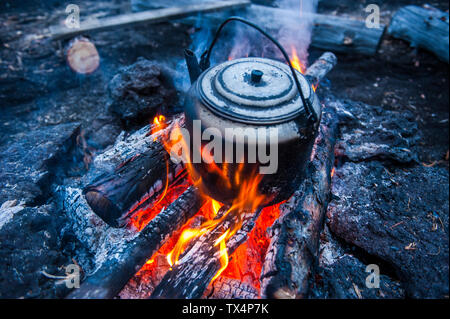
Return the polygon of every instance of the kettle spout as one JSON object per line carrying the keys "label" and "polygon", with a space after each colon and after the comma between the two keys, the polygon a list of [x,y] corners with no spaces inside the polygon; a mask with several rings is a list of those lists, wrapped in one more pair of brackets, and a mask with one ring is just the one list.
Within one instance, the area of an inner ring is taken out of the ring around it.
{"label": "kettle spout", "polygon": [[200,74],[202,73],[198,62],[197,58],[192,50],[186,49],[185,48],[184,53],[186,62],[190,78],[191,84],[196,81]]}

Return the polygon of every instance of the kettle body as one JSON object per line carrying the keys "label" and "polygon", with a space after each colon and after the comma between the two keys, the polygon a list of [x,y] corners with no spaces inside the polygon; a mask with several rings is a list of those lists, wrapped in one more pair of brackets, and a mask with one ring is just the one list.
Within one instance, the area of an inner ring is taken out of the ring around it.
{"label": "kettle body", "polygon": [[[191,176],[200,188],[203,193],[224,204],[232,204],[238,196],[245,196],[245,192],[257,186],[258,194],[264,196],[264,205],[270,205],[284,200],[290,197],[300,184],[307,164],[310,158],[321,115],[321,106],[315,93],[308,81],[301,73],[293,69],[283,48],[272,38],[256,25],[237,17],[232,17],[222,23],[209,49],[203,55],[199,65],[193,51],[186,51],[186,60],[192,83],[184,101],[185,123],[189,134],[190,162]],[[235,20],[240,21],[257,29],[274,42],[283,54],[287,63],[266,58],[250,57],[232,60],[209,67],[209,56],[220,31],[226,23]]]}

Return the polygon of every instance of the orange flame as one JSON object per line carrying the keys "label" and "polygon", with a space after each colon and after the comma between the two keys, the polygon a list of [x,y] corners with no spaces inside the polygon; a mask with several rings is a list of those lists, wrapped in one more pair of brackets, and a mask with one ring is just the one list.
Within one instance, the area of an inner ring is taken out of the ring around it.
{"label": "orange flame", "polygon": [[154,141],[156,141],[158,137],[156,134],[158,132],[167,127],[167,125],[165,121],[166,120],[165,116],[161,115],[158,115],[154,117],[153,121],[153,125],[151,129],[151,134],[154,135]]}
{"label": "orange flame", "polygon": [[[302,63],[298,56],[296,49],[294,46],[291,46],[291,57],[290,61],[293,68],[297,70],[303,74],[305,74],[306,70],[306,66]],[[318,86],[318,84],[312,84],[312,88],[314,92],[315,92]]]}
{"label": "orange flame", "polygon": [[[249,177],[244,179],[243,174],[244,162],[239,165],[232,181],[228,176],[228,164],[224,163],[221,168],[212,159],[207,167],[208,172],[217,174],[224,183],[221,187],[231,188],[234,183],[240,186],[238,195],[232,203],[230,208],[218,217],[218,212],[223,205],[211,199],[212,215],[198,228],[190,228],[183,231],[178,241],[166,257],[169,264],[171,266],[181,263],[180,257],[194,239],[198,239],[203,235],[213,230],[230,214],[236,214],[238,222],[233,225],[222,233],[213,245],[219,249],[219,259],[221,267],[215,275],[212,280],[218,278],[228,265],[228,254],[226,246],[227,240],[233,236],[242,226],[242,218],[241,214],[244,212],[253,212],[267,200],[265,196],[259,193],[258,186],[262,178],[260,174],[253,174]],[[176,143],[181,143],[183,152],[189,152],[188,145],[181,134],[179,125],[174,125],[173,132],[169,135],[177,137],[176,141],[172,140],[163,142],[167,152],[172,152],[172,146]],[[202,189],[202,180],[189,161],[185,165],[189,175],[195,185]],[[202,157],[207,159],[211,154],[201,151]],[[189,159],[189,156],[185,154]]]}
{"label": "orange flame", "polygon": [[306,69],[305,65],[301,62],[299,58],[295,47],[293,46],[291,46],[291,61],[290,61],[293,68],[297,70],[303,74],[305,73]]}

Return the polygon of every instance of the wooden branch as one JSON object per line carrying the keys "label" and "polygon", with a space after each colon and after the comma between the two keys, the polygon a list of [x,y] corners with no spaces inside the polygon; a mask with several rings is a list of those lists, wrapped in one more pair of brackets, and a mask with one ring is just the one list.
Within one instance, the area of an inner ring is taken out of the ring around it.
{"label": "wooden branch", "polygon": [[[147,129],[138,131],[128,144],[136,145],[136,150],[131,150],[126,159],[119,157],[120,163],[116,164],[117,160],[106,165],[97,161],[93,168],[96,173],[83,191],[87,201],[95,213],[112,227],[122,227],[126,225],[133,214],[139,207],[149,205],[160,197],[164,191],[166,183],[172,183],[180,177],[184,169],[182,164],[173,164],[159,140],[154,141],[155,135],[149,136],[150,128],[146,127]],[[174,122],[183,123],[182,117],[177,117],[162,131],[157,134],[167,134],[173,128]],[[114,150],[107,150],[108,156],[113,157]],[[124,145],[119,142],[115,148],[121,149]],[[116,167],[112,168],[115,163]]]}
{"label": "wooden branch", "polygon": [[394,37],[402,39],[410,42],[412,46],[422,48],[430,51],[437,55],[442,60],[449,63],[449,14],[439,10],[430,6],[423,7],[413,6],[406,6],[397,11],[392,19],[387,32]]}
{"label": "wooden branch", "polygon": [[68,28],[64,26],[54,26],[50,27],[50,34],[53,39],[62,39],[71,37],[93,31],[99,31],[111,29],[118,27],[123,27],[148,23],[156,23],[173,19],[184,17],[202,12],[204,13],[232,8],[243,7],[251,3],[247,0],[229,0],[225,1],[204,3],[185,6],[166,8],[135,13],[124,14],[106,18],[99,20],[90,20],[81,22],[81,28]]}
{"label": "wooden branch", "polygon": [[[309,32],[308,27],[310,24],[312,29],[311,42],[311,46],[325,50],[330,50],[334,52],[363,54],[371,56],[376,54],[378,48],[385,29],[385,25],[381,24],[379,28],[367,28],[364,21],[355,20],[329,15],[305,13],[301,16],[297,13],[288,10],[252,4],[252,5],[240,10],[238,15],[256,23],[263,27],[275,36],[280,30],[287,32],[298,33],[300,27],[305,28],[304,32]],[[203,17],[201,26],[206,25],[215,28],[227,17],[221,14],[212,14]],[[192,17],[181,20],[181,22],[191,25],[196,25],[198,19]],[[302,41],[300,35],[298,41]]]}
{"label": "wooden branch", "polygon": [[331,171],[334,163],[334,148],[338,132],[338,118],[333,109],[327,109],[322,117],[319,133],[314,146],[312,160],[305,175],[305,179],[300,189],[296,191],[291,199],[280,207],[280,217],[271,228],[270,232],[271,242],[268,249],[263,267],[261,278],[261,296],[267,298],[276,298],[280,299],[301,298],[305,297],[308,290],[308,281],[311,277],[313,265],[317,262],[319,246],[319,238],[330,196]]}
{"label": "wooden branch", "polygon": [[[219,245],[215,246],[214,243],[226,230],[231,228],[238,223],[238,216],[240,215],[242,219],[242,226],[227,242],[227,249],[228,255],[231,255],[242,243],[246,241],[248,234],[254,226],[254,222],[259,215],[260,209],[255,212],[230,212],[215,228],[196,239],[180,258],[179,263],[173,266],[171,271],[167,272],[163,279],[155,289],[151,297],[155,299],[166,298],[194,299],[201,297],[212,279],[221,268]],[[223,206],[217,215],[221,216],[229,207]]]}
{"label": "wooden branch", "polygon": [[67,297],[71,299],[83,299],[112,298],[116,296],[129,280],[162,245],[170,236],[174,232],[178,230],[191,218],[196,214],[204,203],[205,199],[200,195],[198,190],[194,187],[190,187],[176,200],[166,209],[158,214],[138,235],[124,243],[117,249],[109,253],[109,257],[95,273],[84,281],[79,289],[76,289]]}

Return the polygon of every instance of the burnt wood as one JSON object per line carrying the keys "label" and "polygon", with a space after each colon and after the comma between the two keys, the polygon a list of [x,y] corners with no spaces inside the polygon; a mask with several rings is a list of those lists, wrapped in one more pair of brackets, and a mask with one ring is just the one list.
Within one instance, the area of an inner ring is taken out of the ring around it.
{"label": "burnt wood", "polygon": [[[160,283],[155,289],[150,298],[155,299],[175,298],[180,299],[195,299],[201,297],[212,279],[221,268],[219,245],[215,246],[214,244],[219,237],[228,229],[239,222],[240,217],[242,220],[242,227],[227,241],[227,252],[229,256],[243,243],[247,240],[247,236],[253,227],[255,221],[259,215],[260,209],[255,212],[230,212],[226,216],[215,228],[209,231],[194,241],[185,251],[181,256],[178,264],[172,266],[172,270],[168,271]],[[229,207],[225,206],[219,210],[217,216],[222,216]]]}
{"label": "burnt wood", "polygon": [[72,299],[97,299],[112,298],[116,296],[128,281],[161,246],[169,237],[174,232],[180,229],[189,219],[195,215],[204,203],[205,199],[200,195],[198,190],[194,187],[190,187],[176,200],[164,210],[159,213],[144,229],[133,238],[122,244],[119,249],[114,250],[109,253],[109,257],[94,274],[86,278],[80,287],[69,294],[67,298]]}
{"label": "burnt wood", "polygon": [[427,5],[426,7],[410,6],[404,7],[397,11],[392,19],[387,32],[394,37],[402,39],[410,42],[412,46],[422,48],[431,51],[442,60],[449,63],[449,14]]}
{"label": "burnt wood", "polygon": [[[127,159],[120,158],[121,162],[114,161],[116,166],[111,170],[111,165],[97,165],[93,170],[103,173],[94,177],[82,191],[92,210],[108,224],[113,227],[124,227],[138,207],[149,205],[161,197],[165,188],[175,182],[183,173],[183,168],[181,164],[176,165],[169,158],[168,154],[158,139],[155,142],[153,134],[149,136],[150,127],[147,127],[147,133],[143,132],[138,133],[133,144],[145,144],[135,148],[139,151],[127,151]],[[160,135],[167,134],[172,127],[173,122],[160,132]],[[174,120],[178,120],[182,117],[178,117]]]}
{"label": "burnt wood", "polygon": [[290,299],[306,297],[308,290],[308,282],[311,278],[313,266],[317,263],[319,250],[319,238],[323,225],[327,206],[331,198],[330,188],[331,180],[331,173],[334,163],[334,148],[338,132],[338,117],[332,108],[325,108],[320,127],[313,152],[313,156],[302,184],[289,201],[280,206],[280,217],[271,228],[269,232],[271,239],[263,267],[261,278],[261,296],[267,298]]}

